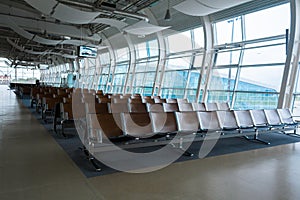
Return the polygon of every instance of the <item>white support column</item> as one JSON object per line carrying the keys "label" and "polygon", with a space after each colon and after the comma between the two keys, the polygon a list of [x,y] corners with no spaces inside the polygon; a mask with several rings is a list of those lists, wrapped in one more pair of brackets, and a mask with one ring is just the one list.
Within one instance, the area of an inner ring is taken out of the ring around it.
{"label": "white support column", "polygon": [[[107,81],[105,89],[107,91],[103,91],[103,92],[107,93],[111,92],[107,89],[110,85],[111,87],[111,82],[109,82],[110,73],[111,74],[113,75],[112,69],[115,69],[116,65],[116,58],[114,50],[109,40],[106,36],[105,34],[101,33],[101,38],[105,39],[103,40],[103,44],[106,46],[108,46],[108,50],[110,58],[110,65],[108,74]],[[109,88],[112,89],[112,87]]]}
{"label": "white support column", "polygon": [[[214,57],[213,43],[214,39],[213,34],[213,29],[210,21],[208,16],[203,16],[205,17],[201,17],[201,20],[203,25],[205,44],[205,50],[203,59],[202,64],[202,68],[200,72],[200,77],[198,82],[198,86],[196,96],[196,102],[198,102],[200,97],[201,90],[203,87],[203,95],[201,101],[203,102],[207,101],[208,95],[208,88],[210,80]],[[204,82],[204,85],[202,85],[202,82]]]}
{"label": "white support column", "polygon": [[[133,82],[135,74],[136,62],[136,51],[133,43],[129,35],[124,35],[124,36],[127,42],[129,50],[129,60],[130,60],[124,85],[122,93],[125,94],[128,88],[129,93],[130,93],[134,92],[132,90]],[[130,81],[129,83],[130,71],[132,72],[132,76]]]}
{"label": "white support column", "polygon": [[287,55],[285,65],[280,92],[280,94],[278,104],[278,108],[290,108],[292,104],[293,97],[293,93],[295,86],[296,82],[296,78],[298,70],[299,55],[299,51],[300,47],[299,48],[300,32],[300,0],[292,0],[290,1],[291,13],[291,18],[290,37],[289,39]]}
{"label": "white support column", "polygon": [[[159,56],[156,70],[155,75],[153,86],[152,95],[153,97],[155,93],[158,95],[162,94],[161,93],[162,82],[163,80],[166,64],[166,45],[162,32],[158,32],[156,33],[157,37],[158,45]],[[158,23],[155,17],[151,11],[148,8],[144,10],[145,13],[151,21],[152,24],[157,25],[158,25]],[[157,89],[157,93],[156,91]]]}
{"label": "white support column", "polygon": [[[240,79],[241,67],[240,67],[242,63],[244,55],[244,44],[241,49],[238,63],[237,70],[235,78],[235,82],[233,90],[232,101],[230,105],[230,108],[233,109],[234,107],[237,95],[236,92],[238,90],[238,86]],[[241,19],[242,35],[242,41],[244,41],[246,40],[245,20],[244,14],[242,17],[241,15]]]}

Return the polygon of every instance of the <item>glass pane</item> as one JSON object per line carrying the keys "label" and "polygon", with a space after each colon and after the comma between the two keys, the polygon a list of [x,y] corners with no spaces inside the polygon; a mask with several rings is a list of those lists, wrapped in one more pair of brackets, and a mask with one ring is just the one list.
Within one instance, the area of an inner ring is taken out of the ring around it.
{"label": "glass pane", "polygon": [[284,66],[268,66],[264,67],[246,67],[241,69],[240,77],[240,81],[238,85],[238,90],[243,91],[251,91],[272,92],[279,92],[281,85],[282,78]]}
{"label": "glass pane", "polygon": [[285,30],[290,28],[290,5],[289,3],[274,7],[253,13],[252,13],[245,15],[246,37],[247,40],[249,40],[271,36],[280,35],[285,34]]}
{"label": "glass pane", "polygon": [[189,69],[191,64],[191,57],[186,57],[182,58],[179,58],[169,59],[167,62],[166,70],[170,70],[183,69]]}
{"label": "glass pane", "polygon": [[235,51],[223,52],[218,53],[217,58],[216,66],[217,64],[217,66],[222,65],[229,65],[233,64],[237,65],[239,61],[240,55],[240,50]]}
{"label": "glass pane", "polygon": [[113,83],[114,87],[116,85],[122,85],[123,86],[125,82],[126,76],[126,74],[115,74],[114,77]]}
{"label": "glass pane", "polygon": [[203,54],[198,54],[200,55],[196,55],[195,58],[194,64],[194,68],[198,68],[202,67],[203,57],[204,57]]}
{"label": "glass pane", "polygon": [[185,88],[188,76],[188,72],[186,71],[171,71],[169,72],[165,72],[164,76],[163,87],[166,88]]}
{"label": "glass pane", "polygon": [[263,64],[270,63],[284,63],[286,59],[286,49],[285,45],[279,45],[275,46],[272,46],[259,48],[247,49],[245,50],[243,59],[242,64],[243,65]]}
{"label": "glass pane", "polygon": [[100,61],[101,65],[108,64],[110,63],[110,58],[109,53],[104,53],[100,54]]}
{"label": "glass pane", "polygon": [[189,102],[196,102],[196,90],[187,90],[187,98]]}
{"label": "glass pane", "polygon": [[233,90],[235,82],[235,78],[237,70],[236,68],[226,68],[222,69],[213,69],[213,73],[210,82],[210,90]]}
{"label": "glass pane", "polygon": [[149,62],[137,63],[136,66],[136,72],[143,72],[152,71],[156,71],[157,66],[157,62],[156,61],[154,62]]}
{"label": "glass pane", "polygon": [[162,89],[162,92],[161,97],[164,98],[184,98],[184,90],[182,89]]}
{"label": "glass pane", "polygon": [[128,67],[128,65],[124,64],[126,65],[117,65],[115,71],[115,73],[127,73]]}
{"label": "glass pane", "polygon": [[279,94],[257,93],[245,93],[237,92],[236,99],[234,107],[234,109],[275,109],[277,106]]}
{"label": "glass pane", "polygon": [[230,19],[225,21],[217,22],[219,23],[214,24],[215,34],[216,32],[215,40],[215,44],[223,44],[227,43],[238,42],[242,41],[242,34],[241,21],[241,17],[237,17],[237,18]]}
{"label": "glass pane", "polygon": [[193,70],[195,71],[191,71],[190,74],[190,78],[189,83],[187,88],[193,89],[197,89],[198,85],[199,77],[200,79],[200,74],[199,70]]}
{"label": "glass pane", "polygon": [[205,45],[204,40],[204,34],[203,27],[200,27],[193,30],[194,31],[195,47],[196,49],[203,48],[204,48]]}
{"label": "glass pane", "polygon": [[208,102],[227,102],[231,103],[232,101],[232,94],[233,94],[232,92],[220,91],[215,91],[211,90],[209,91],[208,92]]}
{"label": "glass pane", "polygon": [[116,50],[115,54],[116,58],[117,63],[118,62],[125,61],[129,60],[129,52],[128,48],[124,48]]}
{"label": "glass pane", "polygon": [[181,52],[182,51],[192,50],[192,46],[191,35],[190,31],[185,31],[187,32],[184,32],[168,36],[167,38],[169,50],[169,53]]}

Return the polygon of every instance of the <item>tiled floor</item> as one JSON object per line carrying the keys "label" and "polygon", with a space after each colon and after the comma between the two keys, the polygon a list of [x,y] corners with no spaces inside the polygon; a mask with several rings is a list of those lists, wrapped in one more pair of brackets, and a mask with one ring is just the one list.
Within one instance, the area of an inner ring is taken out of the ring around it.
{"label": "tiled floor", "polygon": [[7,90],[7,86],[0,86],[0,200],[17,200],[21,199],[36,200],[42,200],[46,199],[57,200],[77,199],[81,200],[106,199],[110,200],[123,199],[180,199],[245,200],[249,199],[280,200],[300,200],[300,144],[292,144],[221,156],[172,164],[161,170],[144,174],[138,174],[118,173],[87,179],[68,156],[43,127],[18,100],[12,91]]}

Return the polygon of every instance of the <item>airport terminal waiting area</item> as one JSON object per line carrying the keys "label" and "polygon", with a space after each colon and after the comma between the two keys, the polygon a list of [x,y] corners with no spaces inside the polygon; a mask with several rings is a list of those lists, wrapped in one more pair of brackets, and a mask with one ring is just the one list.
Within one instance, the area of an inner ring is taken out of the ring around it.
{"label": "airport terminal waiting area", "polygon": [[[227,102],[196,103],[183,99],[164,99],[157,96],[142,96],[138,94],[105,94],[101,91],[75,88],[62,88],[46,86],[40,86],[21,84],[15,84],[10,86],[20,98],[29,102],[28,107],[46,124],[58,135],[68,141],[70,132],[79,137],[82,143],[80,147],[96,171],[100,171],[101,167],[96,162],[98,154],[103,155],[109,152],[121,150],[136,152],[143,148],[151,148],[155,150],[167,146],[183,156],[190,157],[198,157],[193,152],[189,152],[188,147],[193,143],[200,141],[205,142],[216,141],[223,138],[240,137],[247,141],[258,143],[265,146],[269,145],[268,134],[273,133],[286,135],[297,138],[297,131],[298,124],[288,109],[231,110]],[[208,150],[212,149],[214,145],[209,145]],[[267,137],[260,139],[262,135]]]}

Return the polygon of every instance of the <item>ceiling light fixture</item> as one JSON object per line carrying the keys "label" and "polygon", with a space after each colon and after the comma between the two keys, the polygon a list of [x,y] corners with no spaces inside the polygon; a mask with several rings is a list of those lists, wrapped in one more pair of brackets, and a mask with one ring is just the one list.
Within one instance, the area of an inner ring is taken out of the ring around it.
{"label": "ceiling light fixture", "polygon": [[164,19],[166,21],[170,21],[171,20],[170,7],[170,0],[168,0],[168,5]]}

